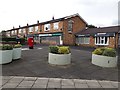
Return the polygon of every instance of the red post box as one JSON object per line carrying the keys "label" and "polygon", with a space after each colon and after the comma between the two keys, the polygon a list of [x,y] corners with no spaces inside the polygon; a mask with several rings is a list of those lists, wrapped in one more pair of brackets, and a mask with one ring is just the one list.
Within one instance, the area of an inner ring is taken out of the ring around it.
{"label": "red post box", "polygon": [[28,39],[28,43],[29,49],[33,49],[34,44],[34,40],[33,37],[29,37]]}

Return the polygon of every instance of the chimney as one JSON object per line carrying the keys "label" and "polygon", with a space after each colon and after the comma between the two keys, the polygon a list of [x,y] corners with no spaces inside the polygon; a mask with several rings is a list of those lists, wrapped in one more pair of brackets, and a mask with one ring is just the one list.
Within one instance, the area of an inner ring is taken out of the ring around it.
{"label": "chimney", "polygon": [[37,20],[37,24],[39,24],[39,20]]}
{"label": "chimney", "polygon": [[28,26],[29,26],[28,22],[27,25]]}
{"label": "chimney", "polygon": [[19,29],[21,27],[19,24]]}
{"label": "chimney", "polygon": [[14,25],[13,28],[14,30]]}
{"label": "chimney", "polygon": [[53,15],[52,20],[54,20],[54,16]]}

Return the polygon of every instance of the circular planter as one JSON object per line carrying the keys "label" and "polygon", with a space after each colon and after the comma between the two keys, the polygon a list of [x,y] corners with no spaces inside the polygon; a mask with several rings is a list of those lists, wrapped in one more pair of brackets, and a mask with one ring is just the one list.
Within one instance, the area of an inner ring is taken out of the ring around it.
{"label": "circular planter", "polygon": [[57,54],[49,53],[49,57],[48,62],[49,64],[60,65],[67,65],[71,63],[71,53],[69,54]]}
{"label": "circular planter", "polygon": [[8,63],[12,61],[12,56],[13,50],[0,50],[0,64],[4,64]]}
{"label": "circular planter", "polygon": [[21,48],[13,48],[13,52],[12,59],[14,60],[22,58],[21,57]]}
{"label": "circular planter", "polygon": [[103,67],[116,67],[117,65],[117,57],[112,57],[104,56],[100,55],[92,54],[92,64],[97,65]]}

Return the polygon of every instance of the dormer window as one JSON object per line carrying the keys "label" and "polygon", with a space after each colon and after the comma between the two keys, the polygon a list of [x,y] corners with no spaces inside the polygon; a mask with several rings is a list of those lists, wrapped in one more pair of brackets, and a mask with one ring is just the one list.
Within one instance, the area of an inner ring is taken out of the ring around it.
{"label": "dormer window", "polygon": [[68,22],[68,32],[72,32],[73,28],[73,22],[74,21],[70,20]]}
{"label": "dormer window", "polygon": [[44,31],[46,31],[50,30],[50,24],[45,24],[44,27]]}

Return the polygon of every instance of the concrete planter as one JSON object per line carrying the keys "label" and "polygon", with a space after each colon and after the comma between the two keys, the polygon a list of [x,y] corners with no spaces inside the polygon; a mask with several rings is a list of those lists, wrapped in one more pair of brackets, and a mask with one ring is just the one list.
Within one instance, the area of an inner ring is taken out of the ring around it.
{"label": "concrete planter", "polygon": [[69,54],[57,54],[49,53],[48,63],[50,64],[59,65],[67,65],[71,63],[71,53]]}
{"label": "concrete planter", "polygon": [[116,67],[117,65],[117,57],[112,57],[104,56],[100,55],[92,54],[92,64],[97,65],[103,67]]}
{"label": "concrete planter", "polygon": [[13,52],[12,57],[13,60],[20,59],[21,57],[21,48],[13,48]]}
{"label": "concrete planter", "polygon": [[4,64],[8,63],[12,61],[12,56],[13,50],[0,50],[0,64]]}

